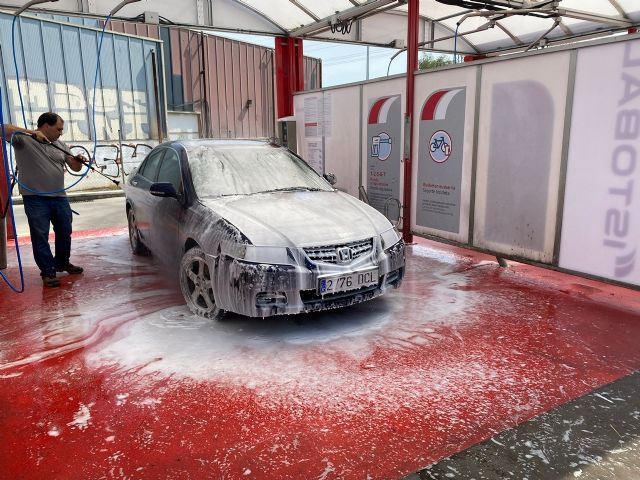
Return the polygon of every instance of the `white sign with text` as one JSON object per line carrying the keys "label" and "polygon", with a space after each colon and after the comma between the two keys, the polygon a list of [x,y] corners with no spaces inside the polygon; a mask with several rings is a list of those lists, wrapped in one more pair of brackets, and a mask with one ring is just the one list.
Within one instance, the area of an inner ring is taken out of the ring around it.
{"label": "white sign with text", "polygon": [[583,49],[578,54],[566,187],[559,265],[563,268],[640,286],[640,41],[636,40]]}

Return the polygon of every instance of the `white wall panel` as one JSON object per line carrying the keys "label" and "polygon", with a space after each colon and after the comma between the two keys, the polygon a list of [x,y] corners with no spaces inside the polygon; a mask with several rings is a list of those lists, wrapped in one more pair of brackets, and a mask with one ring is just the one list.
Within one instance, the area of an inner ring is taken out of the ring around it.
{"label": "white wall panel", "polygon": [[507,255],[520,256],[531,260],[549,263],[553,261],[565,111],[570,58],[570,52],[560,52],[487,64],[483,65],[479,119],[474,236],[473,245]]}
{"label": "white wall panel", "polygon": [[[324,92],[325,122],[324,126],[325,140],[325,172],[335,174],[337,179],[335,187],[357,197],[358,193],[358,184],[359,168],[358,164],[359,152],[358,138],[359,126],[360,92],[360,85],[337,89],[331,89]],[[327,115],[327,108],[331,108],[331,115]]]}
{"label": "white wall panel", "polygon": [[298,150],[299,154],[306,160],[320,173],[332,173],[336,175],[337,181],[335,187],[352,195],[358,196],[359,180],[359,146],[358,142],[359,134],[360,86],[349,86],[342,88],[332,89],[304,94],[299,94],[294,97],[294,109],[297,126],[296,130]]}
{"label": "white wall panel", "polygon": [[[397,79],[328,89],[321,91],[297,94],[294,98],[294,112],[297,126],[296,131],[297,137],[298,153],[319,172],[334,173],[337,178],[336,187],[357,197],[360,184],[367,188],[367,161],[369,152],[367,126],[369,103],[388,96],[398,96],[396,107],[400,109],[399,118],[394,126],[399,132],[393,146],[395,152],[402,152],[402,146],[404,106],[404,79]],[[395,170],[395,178],[400,186],[399,194],[394,194],[401,202],[402,196],[402,169],[400,164]],[[363,99],[362,112],[360,106],[360,93],[362,89]],[[362,178],[358,177],[362,168]],[[362,157],[358,156],[362,148]],[[363,133],[360,137],[361,125]]]}
{"label": "white wall panel", "polygon": [[640,40],[581,49],[578,54],[567,176],[560,254],[560,267],[599,276],[640,286]]}
{"label": "white wall panel", "polygon": [[[412,212],[411,227],[413,232],[420,235],[433,235],[466,244],[469,236],[470,200],[475,119],[476,77],[479,66],[423,74],[416,77],[415,92],[412,179]],[[449,158],[433,160],[430,146],[432,133],[429,129],[431,124],[436,124],[431,128],[436,132],[441,128],[452,134],[452,128],[460,131],[459,138],[453,138],[453,151]],[[464,111],[461,116],[450,109],[438,113],[438,119],[431,120],[423,119],[422,113],[432,106],[442,110],[443,104],[451,95],[444,92],[450,92],[463,99]],[[455,216],[455,226],[443,227],[441,218],[447,219]],[[453,175],[456,179],[445,182],[441,180]],[[442,94],[438,103],[433,102]]]}

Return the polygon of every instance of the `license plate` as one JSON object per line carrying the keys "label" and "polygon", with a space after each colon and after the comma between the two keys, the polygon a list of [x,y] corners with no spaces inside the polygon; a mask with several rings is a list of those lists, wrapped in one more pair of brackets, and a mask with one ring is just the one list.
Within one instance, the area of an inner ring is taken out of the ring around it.
{"label": "license plate", "polygon": [[326,294],[337,293],[346,291],[359,289],[368,286],[374,285],[378,283],[378,268],[356,272],[348,274],[335,275],[323,277],[319,279],[319,293],[323,295]]}

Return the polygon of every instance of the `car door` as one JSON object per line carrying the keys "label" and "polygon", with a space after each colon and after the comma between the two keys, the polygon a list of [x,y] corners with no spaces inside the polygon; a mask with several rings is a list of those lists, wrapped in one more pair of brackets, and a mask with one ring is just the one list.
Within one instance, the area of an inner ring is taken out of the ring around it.
{"label": "car door", "polygon": [[158,170],[155,182],[167,182],[172,184],[178,195],[177,197],[154,197],[153,214],[153,222],[151,222],[151,235],[154,245],[157,245],[158,255],[173,263],[179,261],[179,254],[181,250],[181,227],[185,212],[185,204],[184,187],[179,156],[175,149],[168,147],[166,151]]}
{"label": "car door", "polygon": [[150,187],[155,181],[161,161],[164,156],[166,149],[161,147],[154,150],[147,156],[136,173],[129,182],[127,190],[127,197],[135,216],[135,221],[143,243],[153,252],[155,249],[150,237],[150,225],[153,217],[152,210],[155,198],[150,194]]}

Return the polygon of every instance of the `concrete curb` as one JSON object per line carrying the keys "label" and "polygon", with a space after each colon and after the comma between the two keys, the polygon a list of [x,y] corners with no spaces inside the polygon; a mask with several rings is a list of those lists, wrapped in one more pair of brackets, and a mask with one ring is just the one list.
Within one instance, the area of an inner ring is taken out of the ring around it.
{"label": "concrete curb", "polygon": [[[88,201],[99,199],[117,197],[124,197],[124,190],[107,190],[105,191],[75,192],[69,193],[68,192],[67,197],[70,203]],[[22,196],[18,196],[16,197],[12,197],[12,201],[14,205],[19,205],[23,204]]]}

